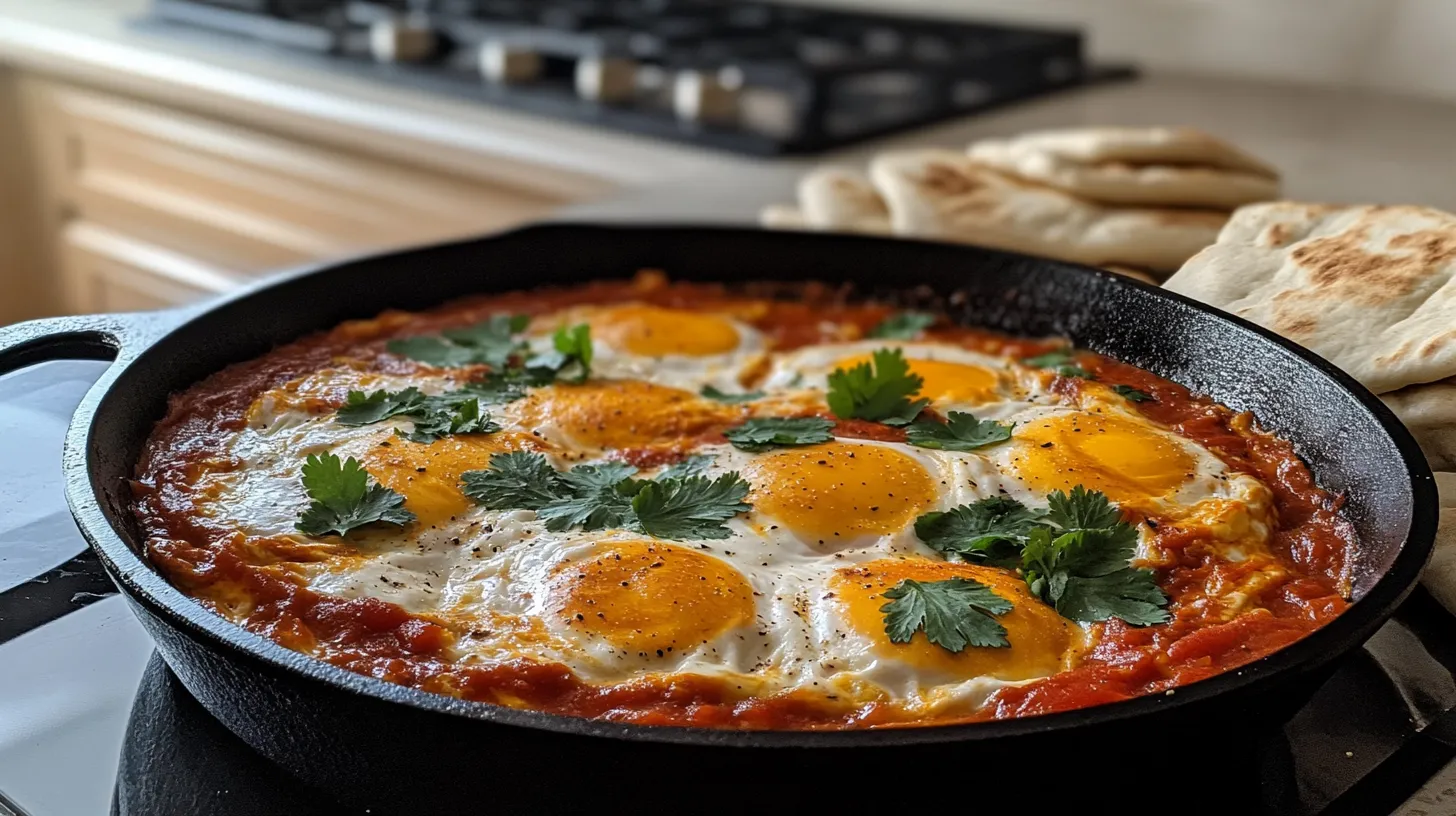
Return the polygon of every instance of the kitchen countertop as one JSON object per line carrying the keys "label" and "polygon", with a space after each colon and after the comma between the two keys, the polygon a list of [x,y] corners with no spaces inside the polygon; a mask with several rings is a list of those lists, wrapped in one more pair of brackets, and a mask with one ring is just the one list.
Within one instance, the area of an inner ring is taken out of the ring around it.
{"label": "kitchen countertop", "polygon": [[1418,203],[1456,210],[1456,164],[1449,146],[1456,142],[1456,105],[1367,93],[1214,78],[1165,75],[1078,90],[839,151],[816,159],[755,159],[625,135],[381,85],[318,62],[296,62],[247,48],[218,48],[192,38],[163,36],[128,24],[144,13],[148,0],[0,0],[0,62],[104,87],[307,134],[326,134],[334,142],[355,141],[373,151],[465,173],[515,162],[558,171],[571,179],[592,178],[621,191],[617,196],[562,212],[566,218],[750,221],[764,203],[792,200],[793,180],[818,160],[861,164],[874,150],[931,145],[958,147],[976,138],[1054,126],[1171,124],[1200,126],[1227,138],[1284,169],[1289,197],[1325,201]]}

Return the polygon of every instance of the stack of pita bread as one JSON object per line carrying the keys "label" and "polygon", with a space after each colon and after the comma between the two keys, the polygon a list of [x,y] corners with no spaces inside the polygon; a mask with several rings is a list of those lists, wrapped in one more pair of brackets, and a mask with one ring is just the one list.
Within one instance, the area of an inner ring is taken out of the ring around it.
{"label": "stack of pita bread", "polygon": [[1456,362],[1456,215],[1416,206],[1330,206],[1277,201],[1238,209],[1213,245],[1199,253],[1165,283],[1167,288],[1249,319],[1307,347],[1349,373],[1385,401],[1413,433],[1435,471],[1442,496],[1442,526],[1435,555],[1423,579],[1434,596],[1456,613]]}
{"label": "stack of pita bread", "polygon": [[867,174],[845,168],[823,168],[809,173],[798,183],[798,206],[773,206],[764,211],[761,222],[768,227],[856,232],[971,243],[1130,272],[1144,278],[1165,276],[1214,240],[1233,207],[1278,197],[1279,177],[1272,167],[1226,143],[1197,130],[1160,128],[1091,128],[1030,133],[1010,139],[975,142],[967,151],[921,150],[882,153],[871,161]]}

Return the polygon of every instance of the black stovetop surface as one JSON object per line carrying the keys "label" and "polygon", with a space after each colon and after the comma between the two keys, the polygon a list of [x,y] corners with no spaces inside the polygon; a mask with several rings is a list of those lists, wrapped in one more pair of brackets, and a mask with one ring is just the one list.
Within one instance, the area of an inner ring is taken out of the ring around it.
{"label": "black stovetop surface", "polygon": [[[753,155],[813,153],[1093,82],[1130,76],[1130,69],[1089,67],[1080,31],[894,16],[736,0],[153,0],[151,11],[136,24],[151,31],[343,70],[381,83],[599,127]],[[415,47],[398,46],[406,29]]]}
{"label": "black stovetop surface", "polygon": [[[1044,805],[1130,807],[1130,801],[1181,801],[1212,811],[1320,816],[1391,813],[1456,755],[1456,620],[1419,589],[1386,626],[1346,660],[1310,702],[1288,724],[1271,723],[1262,735],[1166,735],[1116,763],[1137,765],[1139,796],[1129,801],[1125,789],[1064,787],[1035,793]],[[37,747],[24,759],[59,784],[114,784],[113,812],[151,816],[175,814],[312,814],[348,812],[256,754],[206,713],[154,653],[137,686],[123,734],[100,731],[86,739],[115,746],[115,763],[79,763],[77,754],[39,732],[10,746],[4,741],[15,722],[47,722],[46,712],[15,709],[0,699],[0,815],[7,810],[6,792],[16,795],[11,810],[36,816],[77,812],[55,804],[31,783],[24,798],[5,768],[7,752]],[[141,656],[123,659],[84,644],[73,623],[88,619],[89,607],[120,603],[65,515],[58,467],[61,421],[102,368],[96,363],[51,363],[0,377],[0,666],[26,676],[16,656],[89,648],[78,660],[114,661],[128,689]],[[1198,758],[1163,748],[1196,743],[1207,748]],[[23,698],[49,704],[42,688]],[[54,682],[39,672],[32,685]],[[109,664],[94,667],[100,676],[109,672]],[[108,614],[126,616],[119,605]],[[1097,790],[1111,790],[1105,803]],[[114,706],[128,705],[121,694]]]}

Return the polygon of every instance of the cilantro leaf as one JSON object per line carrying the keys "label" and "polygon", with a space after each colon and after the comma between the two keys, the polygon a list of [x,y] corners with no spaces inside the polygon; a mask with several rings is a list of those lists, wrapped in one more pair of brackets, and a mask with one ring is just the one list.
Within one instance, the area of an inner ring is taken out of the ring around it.
{"label": "cilantro leaf", "polygon": [[735,471],[712,480],[698,476],[644,482],[631,502],[640,529],[654,537],[668,539],[719,539],[728,537],[730,532],[723,522],[752,508],[744,501],[751,487]]}
{"label": "cilantro leaf", "polygon": [[922,332],[936,321],[936,316],[927,313],[903,310],[886,318],[868,332],[867,337],[874,338],[913,340],[920,336]]}
{"label": "cilantro leaf", "polygon": [[1057,603],[1059,613],[1073,620],[1093,621],[1117,618],[1135,626],[1145,626],[1168,622],[1169,616],[1164,608],[1169,600],[1155,582],[1153,571],[1142,569],[1125,569],[1100,576],[1068,576]]}
{"label": "cilantro leaf", "polygon": [[462,491],[488,509],[500,510],[521,509],[534,510],[552,532],[579,527],[585,530],[636,529],[658,538],[675,539],[726,538],[729,532],[722,522],[751,507],[743,501],[750,487],[734,472],[711,480],[702,476],[664,477],[653,480],[635,480],[636,468],[623,463],[581,465],[563,473],[556,470],[544,455],[524,451],[492,455],[488,470],[462,473]]}
{"label": "cilantro leaf", "polygon": [[761,391],[754,391],[737,394],[732,394],[724,392],[711,385],[707,385],[702,388],[700,395],[708,399],[728,404],[738,404],[755,401],[764,397],[765,393]]}
{"label": "cilantro leaf", "polygon": [[1119,523],[1118,527],[1107,529],[1084,529],[1056,534],[1050,528],[1040,527],[1031,531],[1022,553],[1022,572],[1030,590],[1056,609],[1061,615],[1077,621],[1094,622],[1116,617],[1137,626],[1167,622],[1167,597],[1157,585],[1153,571],[1134,567],[1129,563],[1136,550],[1136,534],[1131,525]]}
{"label": "cilantro leaf", "polygon": [[858,418],[897,426],[909,424],[930,401],[926,399],[911,401],[907,398],[917,393],[923,384],[923,379],[911,373],[900,349],[887,349],[874,350],[871,362],[861,363],[849,369],[838,368],[829,375],[826,399],[833,413],[841,419]]}
{"label": "cilantro leaf", "polygon": [[1152,396],[1145,392],[1128,385],[1119,384],[1113,386],[1113,390],[1131,402],[1138,403],[1155,400]]}
{"label": "cilantro leaf", "polygon": [[557,532],[577,527],[587,530],[596,530],[626,527],[632,518],[631,499],[641,483],[630,478],[637,472],[637,468],[623,463],[611,462],[598,465],[581,465],[559,475],[559,483],[567,495],[543,506],[538,511],[538,516],[545,521],[548,530]]}
{"label": "cilantro leaf", "polygon": [[724,435],[737,449],[753,452],[762,451],[778,446],[793,446],[814,444],[831,441],[834,437],[831,431],[834,426],[832,421],[816,417],[800,418],[754,418],[725,431]]}
{"label": "cilantro leaf", "polygon": [[515,336],[524,330],[529,321],[529,316],[499,314],[471,326],[444,331],[440,336],[413,336],[390,341],[386,346],[389,352],[439,367],[455,367],[483,364],[499,368],[504,367],[510,358],[524,348],[524,344]]}
{"label": "cilantro leaf", "polygon": [[932,449],[940,449],[958,451],[970,451],[1011,439],[1014,423],[1002,423],[992,420],[979,421],[972,413],[954,412],[948,413],[947,422],[943,424],[929,419],[917,419],[907,429],[907,442],[911,445]]}
{"label": "cilantro leaf", "polygon": [[466,391],[451,392],[438,396],[426,396],[414,386],[396,392],[378,391],[366,395],[360,391],[351,391],[344,406],[339,409],[335,418],[340,424],[355,426],[370,424],[402,416],[413,421],[413,429],[408,433],[397,431],[399,435],[416,442],[427,444],[445,435],[480,433],[492,433],[501,429],[480,408],[479,399]]}
{"label": "cilantro leaf", "polygon": [[1093,374],[1076,363],[1074,354],[1068,350],[1058,350],[1034,357],[1024,358],[1021,362],[1030,366],[1054,370],[1060,377],[1078,377],[1086,379],[1097,379]]}
{"label": "cilantro leaf", "polygon": [[537,510],[559,499],[562,488],[559,474],[541,454],[518,452],[492,454],[487,470],[469,471],[462,474],[462,489],[465,494],[486,508],[494,510],[525,509]]}
{"label": "cilantro leaf", "polygon": [[1068,493],[1058,490],[1048,496],[1048,520],[1065,530],[1092,529],[1111,529],[1121,522],[1121,511],[1101,492],[1087,490],[1083,485],[1077,485]]}
{"label": "cilantro leaf", "polygon": [[527,369],[547,369],[553,372],[556,378],[573,383],[583,383],[589,378],[594,354],[589,324],[577,324],[570,327],[561,327],[552,335],[553,351],[536,356],[526,362]]}
{"label": "cilantro leaf", "polygon": [[415,520],[415,514],[403,508],[404,496],[378,483],[371,484],[368,473],[353,456],[342,462],[334,453],[309,455],[302,469],[302,483],[311,503],[297,522],[296,529],[307,535],[318,536],[329,534],[345,535],[353,529],[376,522],[404,525]]}
{"label": "cilantro leaf", "polygon": [[447,435],[495,433],[502,427],[493,421],[488,413],[481,412],[478,398],[454,399],[446,397],[427,400],[420,409],[407,415],[415,423],[410,433],[396,432],[411,441],[427,444]]}
{"label": "cilantro leaf", "polygon": [[1011,611],[1013,605],[980,582],[959,576],[944,581],[926,582],[905,579],[882,595],[891,601],[881,607],[888,637],[893,643],[909,643],[917,631],[923,630],[929,641],[951,652],[962,652],[967,646],[988,647],[1009,647],[1006,629],[993,617]]}
{"label": "cilantro leaf", "polygon": [[345,405],[338,410],[335,419],[341,424],[349,426],[359,426],[376,423],[396,416],[409,414],[421,410],[424,406],[426,397],[418,388],[410,387],[394,392],[379,390],[367,394],[362,391],[352,391],[348,393]]}
{"label": "cilantro leaf", "polygon": [[689,476],[704,476],[713,463],[713,457],[706,455],[694,455],[670,466],[661,472],[658,477],[660,479],[681,478]]}
{"label": "cilantro leaf", "polygon": [[1075,361],[1072,352],[1065,350],[1057,350],[1036,356],[1023,358],[1022,362],[1026,365],[1039,368],[1056,368],[1068,365],[1073,365]]}
{"label": "cilantro leaf", "polygon": [[966,505],[958,506],[948,511],[927,513],[915,520],[916,535],[932,549],[947,555],[955,555],[967,559],[996,561],[1015,560],[1019,546],[1025,542],[1032,529],[1043,523],[1045,512],[1027,508],[1020,502],[1005,496],[994,496]]}

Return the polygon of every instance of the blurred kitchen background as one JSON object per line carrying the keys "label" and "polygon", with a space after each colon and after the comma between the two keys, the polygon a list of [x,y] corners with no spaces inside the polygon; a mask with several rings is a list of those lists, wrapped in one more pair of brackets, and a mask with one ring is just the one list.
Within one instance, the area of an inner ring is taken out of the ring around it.
{"label": "blurred kitchen background", "polygon": [[685,0],[155,0],[0,0],[0,323],[49,314],[146,309],[184,304],[233,289],[276,270],[359,253],[492,231],[543,218],[707,220],[752,223],[763,205],[792,198],[795,178],[818,162],[858,163],[885,147],[935,145],[961,149],[972,139],[1067,125],[1193,125],[1224,137],[1283,170],[1285,196],[1309,200],[1420,203],[1456,210],[1456,2],[1446,0],[827,0],[781,5]]}

